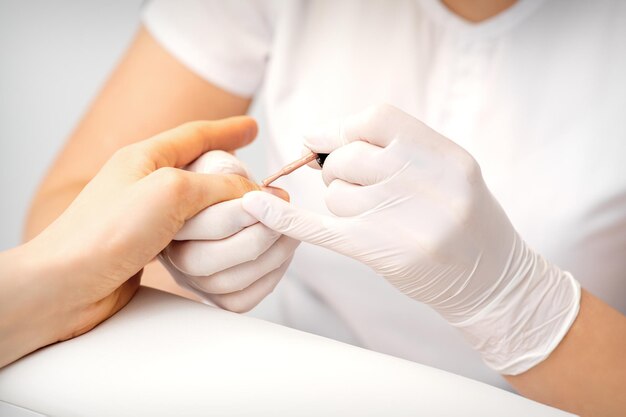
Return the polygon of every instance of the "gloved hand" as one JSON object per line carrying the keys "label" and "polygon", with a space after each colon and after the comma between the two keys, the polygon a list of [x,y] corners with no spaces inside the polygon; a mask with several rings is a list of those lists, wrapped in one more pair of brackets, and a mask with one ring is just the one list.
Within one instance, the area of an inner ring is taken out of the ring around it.
{"label": "gloved hand", "polygon": [[243,196],[243,208],[269,228],[299,240],[319,245],[351,257],[368,265],[406,295],[431,306],[451,324],[460,329],[489,366],[504,374],[519,374],[545,359],[560,341],[576,317],[579,308],[580,286],[573,278],[532,251],[515,231],[508,218],[485,185],[478,164],[466,151],[409,115],[391,106],[379,106],[345,120],[339,129],[308,138],[305,144],[311,151],[329,153],[321,173],[327,186],[326,205],[336,217],[324,216],[303,210],[265,193],[254,191]]}
{"label": "gloved hand", "polygon": [[[237,312],[247,312],[255,306],[273,290],[287,269],[299,241],[290,238],[268,228],[244,211],[241,205],[241,199],[235,199],[208,207],[186,222],[173,241],[161,254],[160,259],[179,285],[189,289],[204,299],[209,300],[222,308]],[[246,178],[250,178],[248,171],[238,159],[229,153],[221,151],[210,151],[199,158],[186,168],[193,172],[212,174],[223,173],[237,174]],[[274,188],[265,188],[266,192],[274,193],[282,198],[289,198],[284,191]]]}

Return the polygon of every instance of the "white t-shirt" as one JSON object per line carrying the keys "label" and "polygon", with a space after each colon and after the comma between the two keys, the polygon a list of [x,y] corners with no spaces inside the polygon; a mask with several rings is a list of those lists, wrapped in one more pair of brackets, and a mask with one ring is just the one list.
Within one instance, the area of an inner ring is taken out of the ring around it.
{"label": "white t-shirt", "polygon": [[[626,2],[619,0],[522,0],[495,17],[474,25],[456,16],[436,0],[338,1],[154,0],[144,8],[144,25],[161,44],[183,63],[210,82],[236,94],[250,97],[262,88],[270,140],[268,154],[270,171],[301,155],[301,136],[325,121],[338,119],[376,103],[389,102],[420,119],[470,151],[481,165],[486,182],[526,241],[547,259],[568,270],[589,290],[626,314],[626,170],[622,165],[626,152]],[[502,386],[504,381],[486,367],[453,329],[427,307],[404,296],[365,267],[349,259],[310,245],[301,245],[288,272],[284,310],[287,324]],[[318,171],[303,168],[278,183],[290,192],[294,203],[324,213],[324,186]]]}

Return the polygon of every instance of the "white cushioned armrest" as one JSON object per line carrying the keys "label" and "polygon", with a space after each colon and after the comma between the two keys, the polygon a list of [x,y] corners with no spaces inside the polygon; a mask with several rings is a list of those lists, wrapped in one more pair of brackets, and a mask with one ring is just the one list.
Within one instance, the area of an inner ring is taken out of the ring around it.
{"label": "white cushioned armrest", "polygon": [[449,373],[260,320],[223,311],[168,294],[142,287],[130,304],[115,316],[83,336],[39,350],[0,371],[0,399],[45,414],[64,416],[131,416],[214,415],[225,416],[258,415],[263,416],[394,415],[560,416],[567,414],[499,389]]}

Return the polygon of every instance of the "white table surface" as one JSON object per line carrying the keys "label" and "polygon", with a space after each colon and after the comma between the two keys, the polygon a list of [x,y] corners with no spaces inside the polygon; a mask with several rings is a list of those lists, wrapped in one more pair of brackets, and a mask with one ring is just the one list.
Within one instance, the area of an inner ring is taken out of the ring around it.
{"label": "white table surface", "polygon": [[0,371],[0,400],[51,416],[182,416],[203,415],[226,416],[374,416],[548,416],[564,416],[568,414],[485,384],[432,368],[256,319],[227,312],[154,290],[142,287],[131,303],[115,316],[83,336],[39,350]]}

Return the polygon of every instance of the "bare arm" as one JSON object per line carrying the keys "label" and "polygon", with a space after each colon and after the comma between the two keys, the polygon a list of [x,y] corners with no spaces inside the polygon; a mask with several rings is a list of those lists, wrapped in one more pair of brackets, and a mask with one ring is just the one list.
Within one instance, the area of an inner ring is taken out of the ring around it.
{"label": "bare arm", "polygon": [[579,315],[567,334],[560,344],[546,360],[524,373],[516,376],[507,376],[507,380],[524,396],[584,416],[623,416],[626,412],[626,317],[586,291],[583,291]]}

